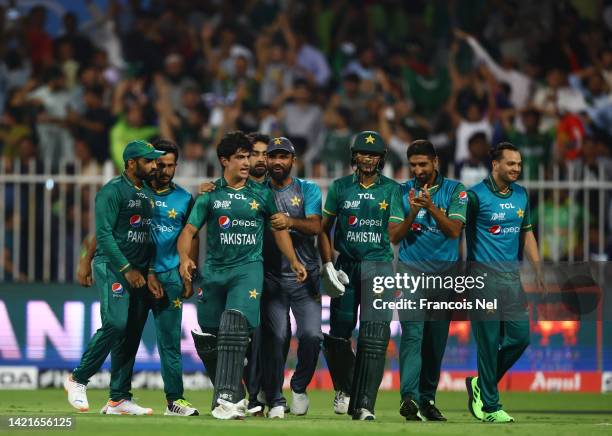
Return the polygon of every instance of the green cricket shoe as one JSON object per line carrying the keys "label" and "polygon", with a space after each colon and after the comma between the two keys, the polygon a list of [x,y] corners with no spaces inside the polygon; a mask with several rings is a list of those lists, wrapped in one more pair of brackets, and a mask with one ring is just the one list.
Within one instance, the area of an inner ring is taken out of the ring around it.
{"label": "green cricket shoe", "polygon": [[483,422],[490,423],[507,423],[514,422],[514,418],[512,417],[503,410],[499,410],[491,413],[484,412]]}
{"label": "green cricket shoe", "polygon": [[484,413],[482,410],[483,404],[480,395],[480,390],[477,383],[478,377],[467,377],[465,381],[468,394],[468,409],[471,414],[477,419],[482,421],[484,417]]}

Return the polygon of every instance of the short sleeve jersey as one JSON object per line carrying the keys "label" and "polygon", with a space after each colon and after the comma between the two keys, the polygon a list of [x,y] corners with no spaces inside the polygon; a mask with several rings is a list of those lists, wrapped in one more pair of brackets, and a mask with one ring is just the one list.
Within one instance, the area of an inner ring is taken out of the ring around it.
{"label": "short sleeve jersey", "polygon": [[387,227],[389,222],[401,223],[404,217],[398,183],[382,175],[378,176],[375,182],[367,187],[360,183],[356,173],[333,181],[329,188],[323,212],[324,216],[336,218],[334,237],[334,247],[342,256],[353,261],[389,261],[393,259],[393,252],[390,244]]}
{"label": "short sleeve jersey", "polygon": [[187,223],[198,229],[207,224],[206,232],[207,252],[206,265],[223,268],[237,266],[249,262],[262,261],[262,250],[264,235],[264,227],[269,221],[269,217],[277,212],[272,191],[268,187],[249,180],[240,188],[231,188],[223,177],[215,182],[216,187],[214,191],[202,194],[197,197]]}

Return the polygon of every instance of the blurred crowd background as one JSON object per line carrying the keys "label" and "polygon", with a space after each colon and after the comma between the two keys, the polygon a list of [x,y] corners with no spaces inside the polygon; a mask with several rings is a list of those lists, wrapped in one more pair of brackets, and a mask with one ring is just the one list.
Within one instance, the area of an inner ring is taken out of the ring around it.
{"label": "blurred crowd background", "polygon": [[[132,139],[163,137],[176,141],[182,151],[177,176],[204,177],[218,167],[214,148],[224,132],[236,129],[290,137],[299,153],[298,174],[314,178],[336,177],[349,171],[349,141],[360,130],[378,130],[388,144],[387,171],[400,180],[405,178],[406,147],[413,139],[430,138],[440,155],[442,172],[472,186],[485,176],[490,165],[488,150],[503,139],[513,142],[523,152],[524,180],[612,180],[612,0],[409,0],[320,0],[298,1],[250,0],[129,0],[85,1],[86,16],[70,11],[71,2],[57,1],[65,10],[54,33],[46,22],[54,12],[43,3],[0,0],[0,151],[2,174],[64,172],[86,176],[101,174],[106,161],[121,171],[123,146]],[[574,245],[543,242],[546,258],[566,259],[571,251],[596,251],[602,228],[606,230],[605,251],[612,254],[610,235],[610,190],[604,192],[603,202],[595,189],[586,200],[566,190],[533,197],[534,210],[556,208],[555,226],[549,225],[551,236],[575,239]],[[6,209],[4,269],[9,277],[18,256],[26,256],[27,244],[14,256],[13,222],[32,214],[21,200],[19,214],[13,213],[14,191],[9,183],[4,189]],[[86,190],[77,208],[71,194],[59,208],[67,209],[66,219],[91,222]],[[566,234],[570,220],[585,233]],[[552,221],[551,213],[538,215]],[[587,249],[580,240],[588,237]]]}

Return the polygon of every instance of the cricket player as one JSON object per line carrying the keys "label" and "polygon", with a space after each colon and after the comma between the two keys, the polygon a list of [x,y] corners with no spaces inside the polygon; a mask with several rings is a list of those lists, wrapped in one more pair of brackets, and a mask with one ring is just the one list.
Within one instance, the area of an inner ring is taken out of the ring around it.
{"label": "cricket player", "polygon": [[[189,256],[193,238],[203,225],[207,223],[207,257],[203,272],[202,290],[198,303],[198,322],[203,332],[216,339],[216,346],[211,346],[203,356],[203,361],[208,370],[215,365],[213,408],[212,415],[218,419],[234,419],[244,417],[247,411],[242,378],[245,357],[252,330],[259,325],[259,308],[263,285],[263,273],[262,252],[264,227],[278,213],[272,193],[268,188],[249,180],[249,158],[252,148],[251,142],[243,132],[237,131],[225,134],[217,148],[217,154],[223,169],[223,177],[216,181],[216,189],[212,192],[199,195],[177,244],[180,260],[180,273],[184,280],[191,281],[195,263]],[[300,282],[307,278],[307,271],[297,258],[288,231],[283,230],[274,232],[274,241],[287,259]]]}
{"label": "cricket player", "polygon": [[272,218],[272,228],[289,231],[298,258],[308,272],[307,281],[299,283],[286,258],[282,256],[273,240],[271,231],[266,231],[266,242],[264,246],[264,292],[262,296],[262,356],[264,385],[269,418],[284,418],[286,402],[282,394],[287,348],[291,335],[289,320],[289,309],[293,312],[297,324],[298,352],[298,361],[290,383],[292,394],[291,413],[295,415],[305,415],[309,407],[309,400],[306,390],[315,372],[323,336],[321,330],[321,300],[319,290],[319,258],[314,242],[321,229],[321,190],[316,184],[291,176],[292,167],[296,160],[295,149],[290,140],[284,137],[271,139],[267,148],[268,184],[272,190],[279,213]]}
{"label": "cricket player", "polygon": [[[254,412],[252,416],[264,416],[265,400],[265,395],[261,387],[262,378],[260,358],[261,334],[261,325],[254,329],[247,353],[247,363],[244,373],[244,379],[249,396],[248,410],[254,410],[260,406],[262,411]],[[270,137],[259,132],[253,132],[246,134],[252,145],[252,150],[249,157],[249,180],[259,184],[265,184],[268,178],[267,169],[267,149]],[[192,334],[198,353],[203,360],[209,362],[206,368],[210,378],[214,381],[214,364],[211,360],[216,353],[210,351],[216,349],[216,337],[198,330],[193,330]],[[200,193],[215,191],[216,185],[212,182],[203,182],[199,188]],[[285,348],[288,349],[288,342]]]}
{"label": "cricket player", "polygon": [[[96,196],[95,205],[97,247],[93,262],[93,280],[100,293],[100,305],[102,325],[92,338],[78,366],[67,379],[64,385],[68,395],[68,401],[76,409],[83,412],[90,410],[85,389],[90,377],[98,371],[111,351],[111,374],[115,375],[111,381],[108,414],[128,414],[137,415],[152,414],[152,409],[142,407],[131,400],[130,386],[133,364],[149,309],[151,300],[145,277],[155,258],[155,245],[151,239],[150,228],[154,205],[151,192],[143,181],[153,178],[156,168],[156,159],[164,154],[145,141],[138,140],[128,143],[123,153],[125,171],[102,187]],[[158,299],[160,294],[153,294]]]}
{"label": "cricket player", "polygon": [[[157,159],[157,168],[154,178],[147,183],[152,190],[152,195],[155,205],[152,221],[151,232],[156,248],[155,262],[149,270],[146,284],[162,297],[151,304],[155,321],[158,349],[161,362],[161,371],[167,402],[165,415],[196,416],[200,413],[183,397],[182,364],[182,357],[180,348],[183,299],[189,298],[193,293],[191,283],[183,284],[178,271],[179,260],[176,245],[178,236],[186,221],[193,204],[193,199],[190,193],[172,182],[176,170],[178,158],[178,147],[172,142],[165,140],[158,140],[153,142],[154,147],[165,154]],[[82,285],[88,286],[88,280],[81,280],[82,275],[90,276],[91,270],[89,261],[85,259],[79,267],[79,278]],[[192,245],[192,259],[197,260],[199,243],[197,236]],[[103,408],[102,413],[107,413],[110,402]],[[97,239],[93,238],[91,246],[95,249]]]}
{"label": "cricket player", "polygon": [[[392,243],[400,243],[398,270],[416,275],[424,274],[445,276],[452,273],[459,258],[459,238],[466,219],[467,193],[462,183],[442,177],[438,172],[438,158],[433,144],[426,140],[416,140],[407,148],[407,159],[414,178],[401,185],[401,194],[405,217],[402,224],[390,224],[389,234]],[[440,370],[448,336],[450,313],[422,313],[417,319],[401,320],[402,332],[400,347],[400,391],[401,397],[400,414],[409,420],[447,421],[435,404],[435,397],[440,375]],[[428,297],[448,300],[450,292],[440,289],[417,289],[414,294],[417,298]]]}
{"label": "cricket player", "polygon": [[537,286],[544,290],[544,283],[537,243],[533,234],[527,190],[515,183],[522,170],[521,154],[515,146],[507,142],[502,142],[491,152],[492,162],[492,172],[487,178],[468,191],[469,202],[468,207],[466,233],[468,260],[475,263],[471,270],[473,275],[486,275],[485,285],[479,296],[498,300],[498,308],[477,316],[473,312],[471,324],[477,345],[478,377],[467,377],[466,382],[469,398],[468,407],[474,417],[485,422],[498,423],[514,422],[513,418],[503,410],[499,401],[498,382],[520,357],[528,345],[530,340],[529,323],[525,293],[521,284],[518,267],[519,250],[522,246],[524,255],[534,267]]}
{"label": "cricket player", "polygon": [[[386,262],[389,266],[382,271],[363,271],[364,276],[392,274],[391,265],[393,253],[388,234],[388,223],[401,223],[404,216],[399,195],[399,184],[379,173],[384,165],[386,146],[378,132],[364,131],[355,135],[351,144],[351,164],[357,167],[355,173],[333,181],[329,188],[323,212],[322,231],[319,237],[319,249],[323,264],[322,279],[323,288],[332,297],[330,311],[330,332],[324,335],[323,349],[335,390],[334,411],[339,414],[348,413],[357,420],[375,420],[374,409],[377,394],[384,370],[386,351],[390,335],[389,324],[392,313],[384,313],[379,320],[364,319],[364,307],[361,308],[361,319],[356,358],[352,351],[350,339],[357,322],[357,311],[364,293],[371,293],[371,289],[362,289],[362,261]],[[333,265],[331,234],[335,223],[334,247],[340,254]]]}

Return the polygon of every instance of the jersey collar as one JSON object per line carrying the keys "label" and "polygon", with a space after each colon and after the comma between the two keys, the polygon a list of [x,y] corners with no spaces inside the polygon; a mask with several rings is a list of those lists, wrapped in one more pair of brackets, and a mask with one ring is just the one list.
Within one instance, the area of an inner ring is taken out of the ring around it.
{"label": "jersey collar", "polygon": [[175,190],[176,186],[174,182],[170,182],[168,186],[169,187],[163,188],[165,189],[158,190],[154,188],[148,183],[144,182],[150,190],[157,195],[163,196],[168,195],[173,191]]}
{"label": "jersey collar", "polygon": [[375,181],[371,184],[367,186],[364,185],[359,182],[359,177],[357,172],[354,172],[352,177],[352,181],[353,183],[357,183],[362,187],[366,189],[368,189],[376,184],[381,184],[382,182],[382,177],[380,173],[377,173],[377,176]]}
{"label": "jersey collar", "polygon": [[[434,184],[433,185],[428,187],[428,192],[432,193],[436,192],[441,186],[443,182],[444,177],[437,171],[436,172],[436,176],[434,180]],[[419,189],[423,187],[422,186],[419,180],[415,177],[414,180],[414,184],[415,188]]]}
{"label": "jersey collar", "polygon": [[266,180],[265,185],[269,187],[271,189],[277,192],[281,192],[285,191],[295,184],[295,177],[292,176],[291,178],[291,182],[286,186],[280,189],[273,186],[269,178]]}
{"label": "jersey collar", "polygon": [[236,191],[244,189],[243,188],[252,186],[257,183],[253,182],[250,178],[247,178],[245,185],[239,188],[234,188],[229,186],[225,178],[223,176],[218,179],[216,183],[218,187],[223,188],[227,188]]}
{"label": "jersey collar", "polygon": [[503,198],[509,197],[512,193],[513,189],[513,183],[509,184],[507,193],[501,193],[501,192],[492,175],[493,174],[489,174],[487,178],[483,180],[484,184],[488,187],[491,192],[496,195]]}

